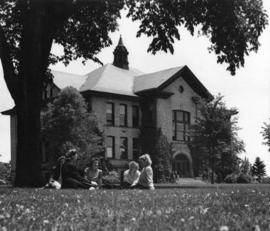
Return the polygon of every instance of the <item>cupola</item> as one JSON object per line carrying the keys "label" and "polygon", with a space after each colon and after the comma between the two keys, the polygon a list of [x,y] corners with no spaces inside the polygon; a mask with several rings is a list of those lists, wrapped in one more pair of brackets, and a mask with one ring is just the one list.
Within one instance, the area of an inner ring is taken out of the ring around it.
{"label": "cupola", "polygon": [[121,35],[120,36],[118,44],[115,49],[113,53],[114,55],[114,60],[113,65],[120,68],[128,70],[129,69],[128,54],[129,54],[126,48],[123,43]]}

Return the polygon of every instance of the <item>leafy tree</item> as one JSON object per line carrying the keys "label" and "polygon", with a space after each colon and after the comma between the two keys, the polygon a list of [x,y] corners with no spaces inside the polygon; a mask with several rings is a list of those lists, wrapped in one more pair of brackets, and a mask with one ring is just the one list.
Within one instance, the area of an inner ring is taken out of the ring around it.
{"label": "leafy tree", "polygon": [[266,174],[265,165],[263,161],[258,157],[257,156],[251,170],[252,174],[252,175],[257,177],[259,182],[261,182],[262,176],[263,178]]}
{"label": "leafy tree", "polygon": [[262,128],[262,133],[261,131],[264,140],[266,141],[262,144],[264,144],[268,146],[268,148],[269,152],[270,150],[270,123],[264,123],[264,126]]}
{"label": "leafy tree", "polygon": [[[216,52],[219,63],[229,63],[228,69],[233,74],[240,65],[244,65],[244,56],[258,49],[259,45],[258,38],[267,24],[267,16],[262,4],[262,0],[243,0],[237,1],[229,0],[225,1],[215,0],[204,1],[200,0],[181,0],[177,1],[163,0],[98,0],[27,0],[6,0],[0,2],[0,56],[3,68],[5,81],[16,106],[18,121],[18,130],[17,161],[15,182],[16,186],[30,186],[39,185],[41,181],[41,170],[40,139],[40,117],[42,84],[46,77],[45,72],[49,64],[62,61],[66,64],[77,58],[90,59],[100,63],[96,55],[102,48],[110,45],[109,32],[115,31],[117,27],[117,20],[120,16],[120,10],[127,6],[128,16],[135,20],[140,20],[141,24],[137,36],[144,34],[153,38],[148,50],[155,54],[159,50],[173,52],[173,44],[175,39],[180,39],[179,26],[183,26],[193,34],[197,25],[201,34],[208,36],[212,44],[210,50]],[[64,49],[64,55],[56,56],[50,53],[53,42],[62,45]]]}
{"label": "leafy tree", "polygon": [[194,166],[195,174],[197,175],[206,171],[211,171],[211,183],[214,183],[214,174],[221,175],[222,181],[226,175],[234,171],[238,165],[238,161],[237,154],[244,150],[244,144],[237,136],[237,118],[230,118],[238,113],[236,109],[228,109],[222,101],[222,96],[218,95],[212,102],[202,102],[200,106],[200,115],[195,124],[192,126],[193,138],[189,145],[190,147],[194,162]]}
{"label": "leafy tree", "polygon": [[0,162],[0,184],[3,183],[10,183],[11,179],[11,165],[10,163],[6,163]]}
{"label": "leafy tree", "polygon": [[261,34],[267,23],[267,16],[261,0],[238,0],[240,1],[230,0],[223,1],[217,0],[182,0],[178,1],[164,0],[151,0],[147,1],[143,0],[127,0],[127,5],[129,9],[128,15],[134,20],[140,20],[141,22],[137,36],[144,34],[154,37],[148,49],[148,50],[155,54],[159,50],[174,52],[173,45],[175,39],[180,40],[180,34],[177,27],[183,26],[193,35],[197,26],[199,26],[200,34],[208,36],[212,44],[209,50],[216,53],[218,63],[227,63],[229,71],[234,75],[236,68],[244,65],[244,57],[252,51],[257,51],[259,45],[258,36]]}
{"label": "leafy tree", "polygon": [[75,88],[69,87],[62,90],[57,98],[53,102],[49,104],[46,110],[42,114],[42,139],[45,143],[46,153],[50,161],[54,162],[59,156],[64,154],[69,148],[74,147],[79,151],[80,163],[83,165],[87,164],[92,156],[99,154],[104,152],[104,143],[102,134],[98,129],[96,117],[91,113],[87,112],[87,106],[84,99],[78,91]]}
{"label": "leafy tree", "polygon": [[169,178],[171,174],[172,165],[172,161],[171,148],[169,143],[167,140],[166,135],[165,137],[160,129],[148,128],[146,127],[141,129],[141,134],[140,138],[142,147],[142,152],[144,153],[148,153],[151,157],[153,163],[152,164],[154,174],[154,178],[155,182],[163,182],[169,180]]}
{"label": "leafy tree", "polygon": [[252,165],[247,157],[245,157],[242,161],[241,159],[240,168],[240,172],[246,175],[250,175],[251,173]]}

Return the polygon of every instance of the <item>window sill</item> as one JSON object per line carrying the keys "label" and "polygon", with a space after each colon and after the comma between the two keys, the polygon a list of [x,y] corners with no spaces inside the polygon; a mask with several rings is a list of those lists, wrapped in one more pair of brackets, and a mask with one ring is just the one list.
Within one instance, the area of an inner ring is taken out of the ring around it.
{"label": "window sill", "polygon": [[140,127],[124,126],[123,126],[109,125],[107,124],[104,126],[108,127],[112,127],[126,129],[140,129]]}

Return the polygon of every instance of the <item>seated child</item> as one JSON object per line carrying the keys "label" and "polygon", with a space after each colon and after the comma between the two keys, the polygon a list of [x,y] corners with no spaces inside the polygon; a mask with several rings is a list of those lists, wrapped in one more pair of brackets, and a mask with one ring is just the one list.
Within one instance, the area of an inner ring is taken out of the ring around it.
{"label": "seated child", "polygon": [[132,188],[149,189],[153,190],[154,189],[153,176],[153,171],[151,166],[152,162],[150,157],[149,154],[145,154],[139,157],[140,164],[141,164],[143,168],[142,170],[137,184],[133,184],[132,187]]}
{"label": "seated child", "polygon": [[99,160],[97,159],[95,159],[91,161],[90,166],[91,167],[87,167],[84,172],[85,174],[85,179],[86,179],[92,183],[93,187],[89,189],[92,189],[101,187],[102,183],[102,178],[103,174],[102,170],[99,169]]}
{"label": "seated child", "polygon": [[126,170],[123,175],[123,182],[122,186],[126,188],[128,188],[132,185],[138,184],[137,183],[139,179],[140,174],[139,167],[138,163],[134,161],[131,161],[129,164],[129,169]]}
{"label": "seated child", "polygon": [[93,186],[90,181],[86,180],[80,173],[80,169],[77,166],[77,161],[78,155],[75,149],[71,149],[65,155],[65,161],[63,165],[62,166],[62,187],[65,188],[79,188],[88,189],[92,187]]}
{"label": "seated child", "polygon": [[79,188],[88,189],[92,186],[91,182],[88,181],[81,176],[80,171],[77,167],[77,157],[78,157],[77,153],[75,149],[70,149],[65,155],[60,157],[57,161],[56,165],[53,169],[53,172],[50,178],[48,183],[43,187],[46,188],[53,188],[57,189],[66,188]]}

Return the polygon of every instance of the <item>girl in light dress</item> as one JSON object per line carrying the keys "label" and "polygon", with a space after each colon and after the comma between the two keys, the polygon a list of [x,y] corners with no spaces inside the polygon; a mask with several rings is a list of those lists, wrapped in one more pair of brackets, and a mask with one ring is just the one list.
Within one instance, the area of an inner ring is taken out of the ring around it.
{"label": "girl in light dress", "polygon": [[132,160],[129,164],[129,169],[126,170],[123,175],[123,182],[122,187],[127,188],[131,187],[132,185],[136,185],[139,179],[140,175],[139,166],[137,162],[133,161]]}
{"label": "girl in light dress", "polygon": [[148,189],[152,190],[156,188],[154,188],[153,177],[153,171],[151,165],[152,165],[152,161],[149,155],[150,154],[145,154],[139,157],[139,161],[143,168],[139,177],[138,182],[132,185],[131,188]]}
{"label": "girl in light dress", "polygon": [[86,179],[91,182],[91,184],[94,186],[89,189],[91,190],[96,189],[101,187],[102,183],[102,179],[103,173],[101,169],[99,169],[99,161],[98,159],[95,159],[90,163],[90,167],[87,167],[85,170],[85,179]]}

